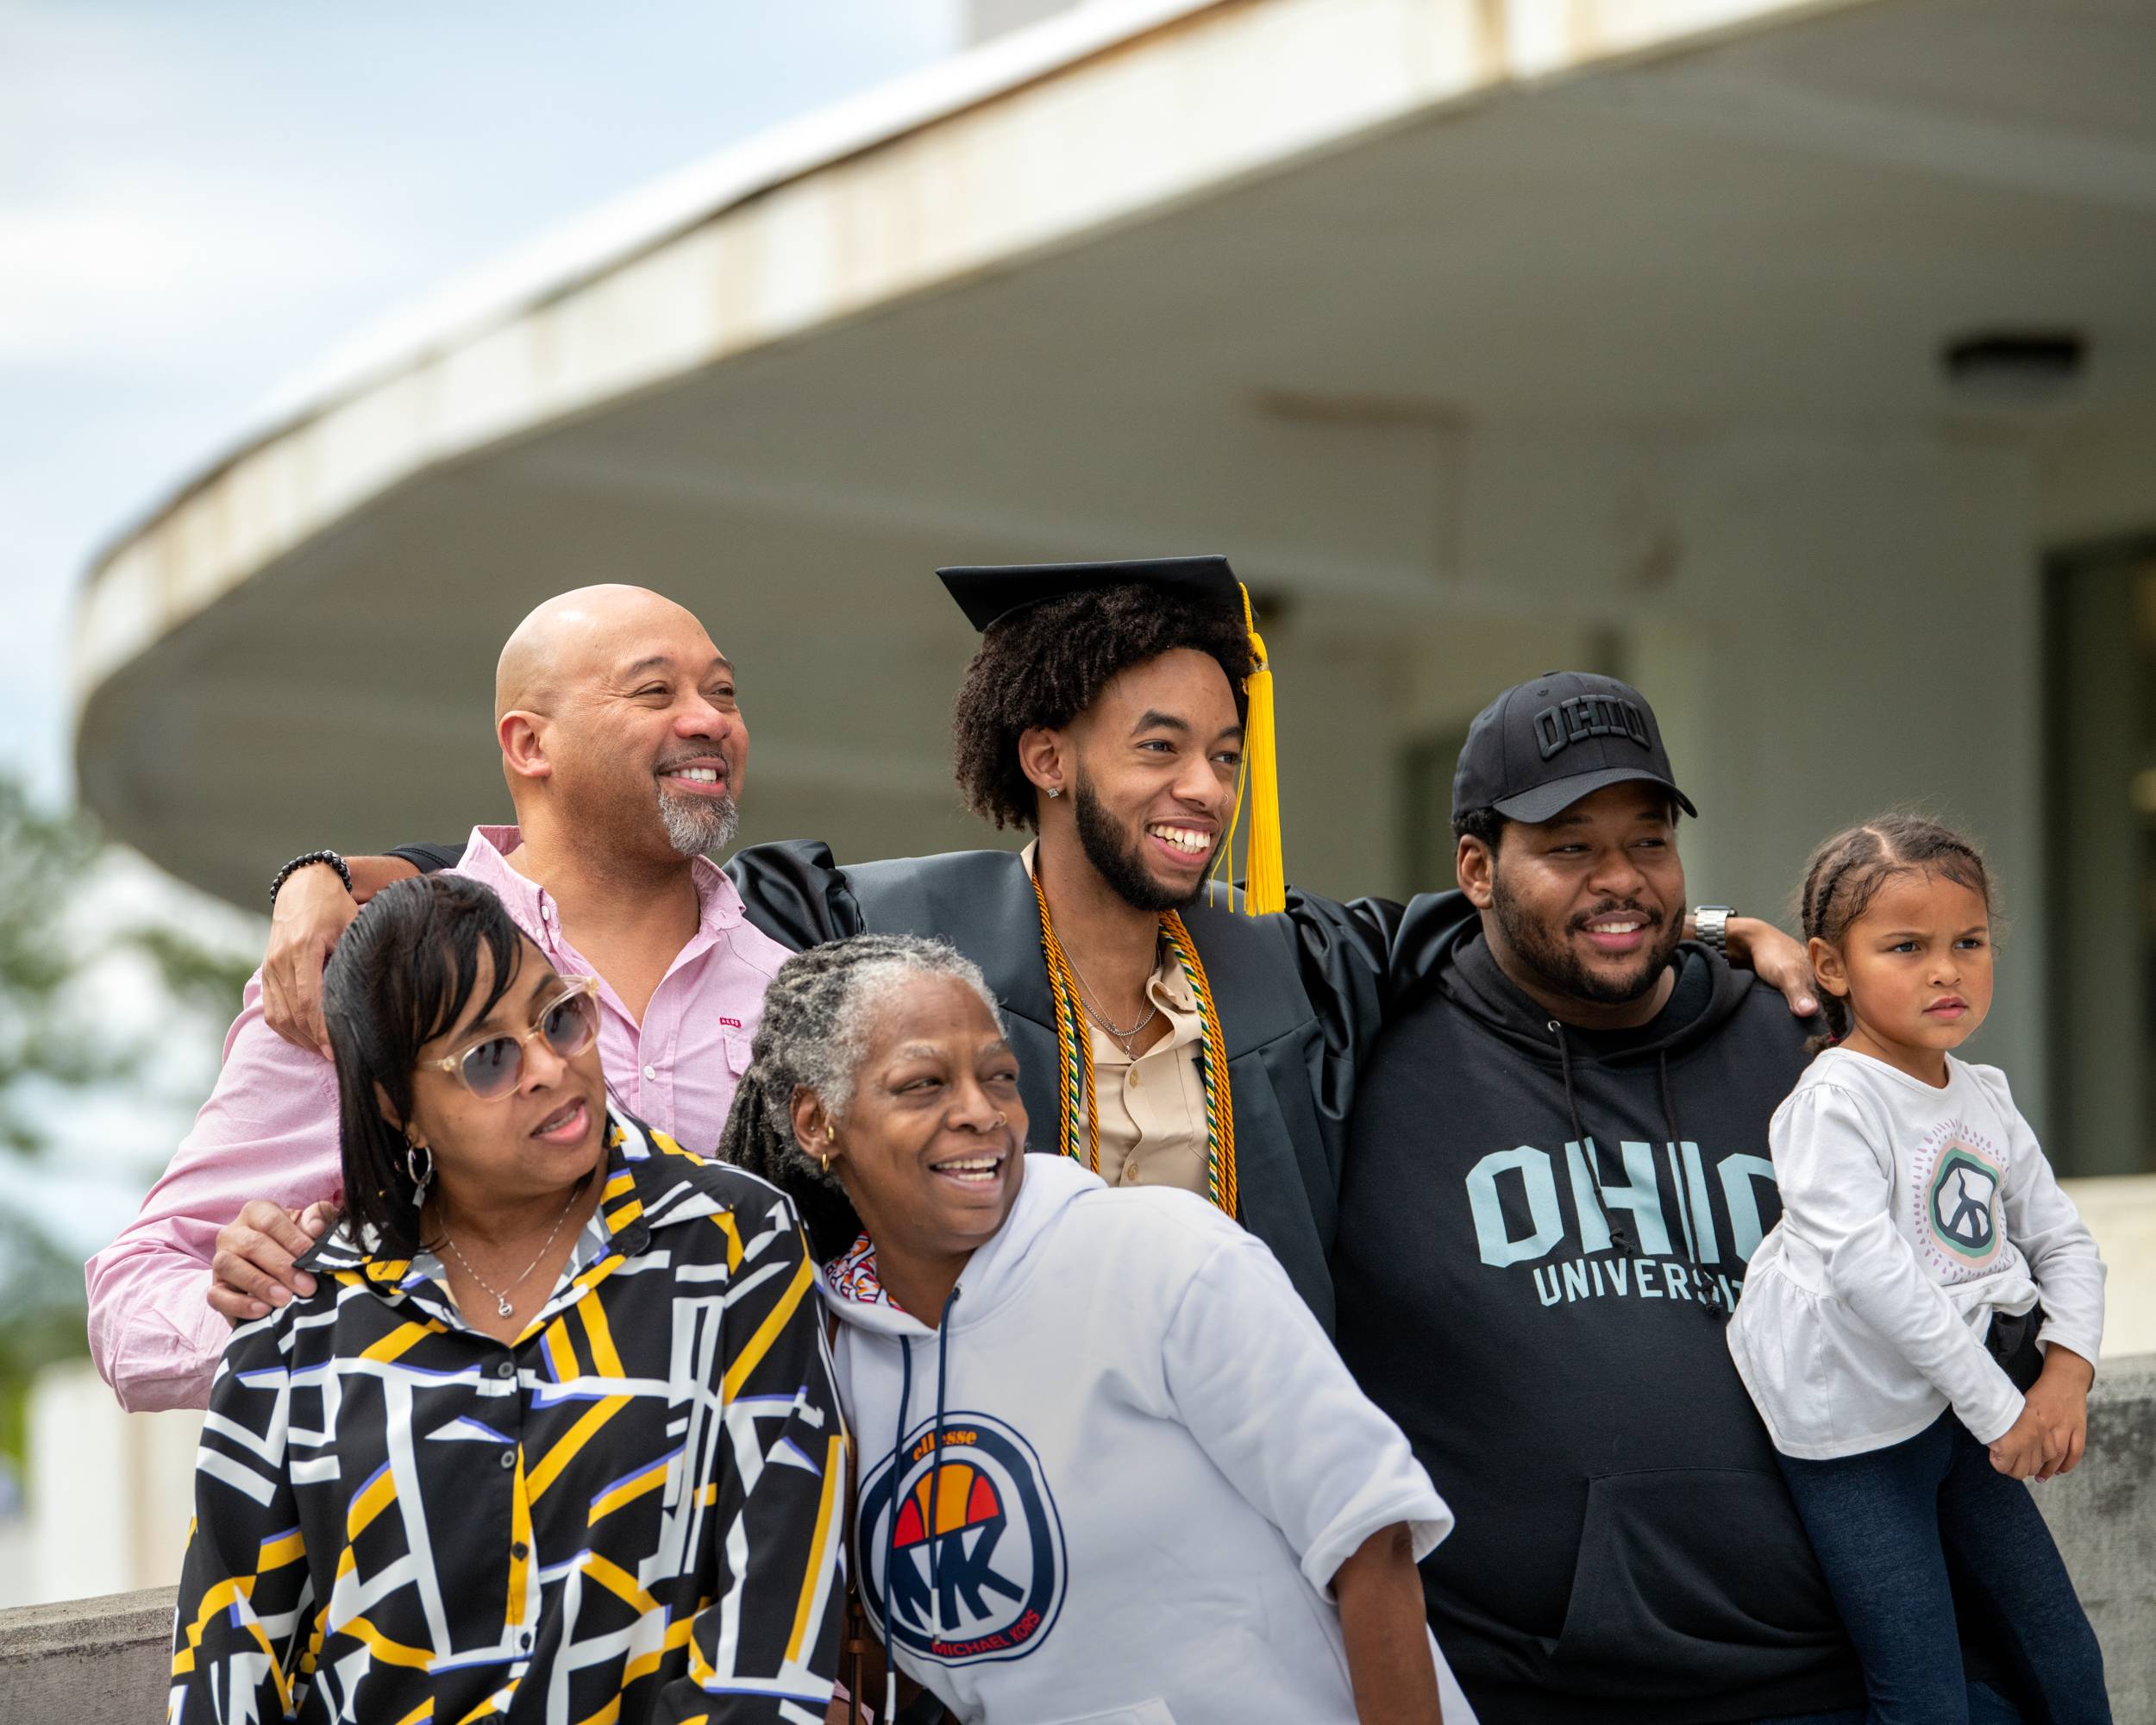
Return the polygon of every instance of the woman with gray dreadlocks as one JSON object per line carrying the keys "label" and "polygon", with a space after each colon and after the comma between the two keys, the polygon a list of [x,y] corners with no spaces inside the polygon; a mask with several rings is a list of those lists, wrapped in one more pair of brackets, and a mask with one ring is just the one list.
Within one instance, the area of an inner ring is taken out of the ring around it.
{"label": "woman with gray dreadlocks", "polygon": [[945,944],[870,934],[814,949],[787,960],[773,982],[720,1153],[785,1189],[803,1214],[838,1332],[837,1378],[861,1456],[855,1578],[887,1662],[887,1717],[901,1671],[967,1722],[1112,1724],[1434,1725],[1472,1717],[1427,1633],[1415,1563],[1449,1532],[1452,1518],[1397,1428],[1360,1393],[1268,1249],[1197,1196],[1162,1188],[1112,1189],[1068,1157],[1025,1155],[1028,1120],[1003,1022],[979,969]]}

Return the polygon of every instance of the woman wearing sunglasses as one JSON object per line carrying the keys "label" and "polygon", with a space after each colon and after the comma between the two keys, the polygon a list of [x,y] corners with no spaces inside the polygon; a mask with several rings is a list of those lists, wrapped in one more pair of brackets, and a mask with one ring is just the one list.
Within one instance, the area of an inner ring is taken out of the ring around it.
{"label": "woman wearing sunglasses", "polygon": [[486,1717],[754,1722],[820,1719],[837,1659],[844,1441],[799,1226],[789,1201],[762,1181],[699,1159],[609,1106],[596,1044],[594,982],[557,975],[485,886],[444,874],[398,883],[369,903],[328,967],[324,1003],[340,1088],[344,1218],[305,1259],[317,1290],[235,1332],[216,1379],[198,1456],[197,1507],[177,1614],[172,1720],[441,1721]]}

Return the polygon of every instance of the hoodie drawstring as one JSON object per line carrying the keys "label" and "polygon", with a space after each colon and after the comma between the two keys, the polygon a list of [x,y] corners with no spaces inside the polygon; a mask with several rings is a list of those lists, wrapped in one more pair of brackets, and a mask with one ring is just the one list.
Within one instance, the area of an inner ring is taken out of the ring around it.
{"label": "hoodie drawstring", "polygon": [[[1698,1302],[1711,1315],[1727,1315],[1727,1308],[1715,1283],[1709,1277],[1699,1257],[1696,1241],[1702,1225],[1700,1219],[1693,1216],[1686,1230],[1686,1253],[1693,1269],[1695,1283],[1702,1289]],[[1681,1157],[1683,1140],[1670,1079],[1667,1049],[1658,1051],[1660,1095],[1673,1155]],[[1706,1195],[1695,1192],[1695,1196],[1703,1203]],[[1673,1177],[1682,1179],[1673,1165]]]}
{"label": "hoodie drawstring", "polygon": [[1667,1051],[1658,1051],[1660,1098],[1664,1107],[1665,1121],[1673,1144],[1682,1143],[1682,1135],[1675,1105],[1670,1075]]}
{"label": "hoodie drawstring", "polygon": [[893,1649],[895,1584],[896,1527],[899,1508],[898,1490],[902,1472],[903,1452],[911,1384],[911,1337],[901,1335],[901,1388],[890,1465],[893,1490],[887,1519],[887,1544],[882,1624],[886,1670],[885,1719],[894,1720],[897,1713],[897,1670]]}
{"label": "hoodie drawstring", "polygon": [[[890,1466],[893,1491],[887,1518],[887,1540],[882,1626],[887,1673],[884,1718],[895,1722],[899,1719],[897,1692],[898,1673],[893,1647],[896,1585],[896,1528],[899,1510],[899,1486],[903,1474],[904,1451],[911,1387],[911,1336],[901,1336],[901,1388]],[[941,1433],[945,1414],[950,1313],[962,1290],[955,1284],[943,1304],[937,1330],[938,1346],[936,1401],[930,1436],[930,1496],[926,1540],[929,1557],[931,1636],[940,1635],[939,1545],[937,1535],[941,1467]]]}
{"label": "hoodie drawstring", "polygon": [[[1560,1059],[1561,1072],[1569,1117],[1572,1130],[1583,1154],[1592,1154],[1589,1139],[1582,1120],[1575,1086],[1568,1043],[1563,1024],[1555,1019],[1546,1021],[1546,1027],[1554,1036]],[[1606,1216],[1603,1221],[1614,1245],[1626,1251],[1632,1250],[1632,1240],[1621,1224],[1608,1221]]]}
{"label": "hoodie drawstring", "polygon": [[1560,1059],[1562,1076],[1570,1120],[1576,1138],[1583,1143],[1587,1136],[1581,1120],[1574,1083],[1568,1044],[1562,1022],[1551,1019],[1545,1026],[1554,1034]]}
{"label": "hoodie drawstring", "polygon": [[[1557,1043],[1569,1120],[1583,1153],[1591,1153],[1579,1110],[1568,1042],[1563,1022],[1550,1019],[1545,1025]],[[1698,1255],[1693,1225],[1683,1228],[1685,1255],[1693,1273],[1694,1285],[1700,1289],[1696,1302],[1711,1316],[1727,1314],[1728,1308]],[[1659,1095],[1673,1155],[1681,1155],[1683,1138],[1670,1079],[1667,1049],[1657,1050]],[[1622,1225],[1604,1220],[1613,1244],[1628,1251],[1633,1244]],[[1673,1179],[1683,1177],[1672,1166]]]}
{"label": "hoodie drawstring", "polygon": [[941,1465],[941,1433],[945,1413],[950,1316],[961,1289],[955,1284],[944,1304],[939,1321],[937,1394],[931,1437],[932,1448],[929,1514],[929,1550],[931,1636],[940,1636],[939,1542],[937,1538]]}

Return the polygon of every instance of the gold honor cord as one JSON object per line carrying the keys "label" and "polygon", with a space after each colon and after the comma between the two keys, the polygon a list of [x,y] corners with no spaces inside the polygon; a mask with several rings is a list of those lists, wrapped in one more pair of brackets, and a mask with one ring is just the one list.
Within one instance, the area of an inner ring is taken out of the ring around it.
{"label": "gold honor cord", "polygon": [[[1036,877],[1031,881],[1041,918],[1043,950],[1055,1004],[1059,1056],[1059,1153],[1083,1161],[1097,1174],[1100,1167],[1094,1077],[1089,1035],[1073,970],[1056,937],[1044,891]],[[1222,1051],[1224,1041],[1209,982],[1194,943],[1179,913],[1168,911],[1160,919],[1163,936],[1178,961],[1199,1004],[1201,1023],[1199,1058],[1205,1113],[1208,1196],[1230,1217],[1238,1217],[1239,1192],[1231,1090]]]}
{"label": "gold honor cord", "polygon": [[1071,969],[1054,931],[1047,901],[1037,877],[1030,877],[1040,913],[1043,950],[1056,1010],[1059,1058],[1059,1152],[1077,1160],[1082,1157],[1078,1124],[1081,1109],[1087,1126],[1083,1159],[1094,1173],[1100,1170],[1093,1068],[1087,1036]]}

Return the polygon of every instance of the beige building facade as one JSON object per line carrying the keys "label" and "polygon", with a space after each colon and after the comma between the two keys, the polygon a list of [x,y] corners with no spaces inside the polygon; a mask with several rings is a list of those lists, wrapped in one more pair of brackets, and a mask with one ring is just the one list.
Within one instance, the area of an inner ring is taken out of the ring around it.
{"label": "beige building facade", "polygon": [[641,580],[695,605],[739,666],[755,741],[743,837],[822,837],[854,858],[995,842],[956,807],[943,729],[971,637],[931,580],[937,564],[1225,551],[1258,596],[1277,664],[1290,877],[1320,891],[1400,893],[1448,881],[1450,762],[1469,717],[1502,684],[1559,664],[1623,674],[1654,699],[1702,820],[1682,838],[1695,894],[1780,914],[1809,846],[1838,823],[1912,802],[1971,826],[1989,845],[2013,915],[1996,1010],[1975,1051],[2005,1066],[2066,1173],[2128,1177],[2156,1166],[2156,14],[2134,0],[2034,8],[1991,0],[1095,0],[1064,6],[981,4],[972,47],[931,72],[695,166],[361,346],[115,540],[87,578],[76,641],[81,787],[108,827],[186,879],[248,903],[291,852],[454,836],[506,806],[488,737],[489,668],[505,631],[540,596],[592,579]]}

